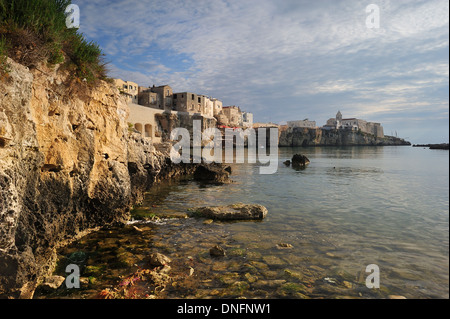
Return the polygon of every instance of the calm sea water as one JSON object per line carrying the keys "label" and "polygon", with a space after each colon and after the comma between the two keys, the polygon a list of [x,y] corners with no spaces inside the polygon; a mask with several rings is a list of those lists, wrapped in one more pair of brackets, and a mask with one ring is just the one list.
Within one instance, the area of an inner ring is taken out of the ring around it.
{"label": "calm sea water", "polygon": [[[220,186],[199,184],[192,179],[155,186],[148,194],[141,210],[161,214],[183,212],[192,207],[230,204],[238,202],[262,204],[268,208],[268,215],[263,221],[218,222],[206,223],[204,219],[167,219],[158,224],[138,224],[141,233],[120,230],[116,232],[96,233],[73,246],[96,256],[104,273],[111,274],[112,265],[105,262],[112,253],[107,247],[117,245],[115,254],[130,255],[133,259],[129,264],[143,259],[151,252],[158,251],[172,258],[172,272],[186,275],[173,286],[166,287],[164,298],[221,298],[236,297],[261,298],[386,298],[390,295],[399,295],[409,298],[449,298],[449,151],[402,146],[398,147],[350,147],[280,148],[278,156],[279,164],[276,174],[260,175],[257,164],[232,164],[234,183]],[[380,272],[380,289],[366,288],[366,265],[376,264]],[[282,163],[296,153],[305,154],[312,161],[304,170],[296,170]],[[226,257],[214,258],[208,254],[212,245],[221,245],[226,251]],[[292,248],[280,249],[279,243],[289,243]],[[107,256],[97,255],[102,249],[107,252]]]}
{"label": "calm sea water", "polygon": [[[268,265],[266,277],[284,278],[286,268],[310,273],[310,282],[323,279],[331,288],[322,290],[324,295],[346,294],[337,288],[333,290],[333,283],[347,278],[347,289],[351,286],[348,282],[363,282],[369,273],[365,273],[365,266],[376,263],[380,270],[380,285],[386,288],[387,293],[398,294],[411,298],[449,298],[449,151],[403,147],[353,147],[279,148],[279,166],[277,172],[271,175],[260,175],[257,164],[234,164],[232,177],[235,183],[229,185],[204,187],[192,182],[161,186],[150,193],[148,199],[152,204],[157,201],[159,210],[185,211],[189,207],[228,204],[238,202],[262,204],[268,208],[269,214],[262,222],[222,223],[217,231],[233,239],[232,243],[247,253],[252,250],[247,259],[254,257]],[[298,171],[281,163],[296,153],[305,154],[311,162],[306,169]],[[291,244],[293,249],[277,250],[276,245],[281,242]]]}

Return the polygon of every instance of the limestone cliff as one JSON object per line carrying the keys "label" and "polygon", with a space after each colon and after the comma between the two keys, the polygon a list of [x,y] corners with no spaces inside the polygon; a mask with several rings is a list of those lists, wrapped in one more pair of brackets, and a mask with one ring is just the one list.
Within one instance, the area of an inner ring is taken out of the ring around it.
{"label": "limestone cliff", "polygon": [[128,110],[126,103],[117,90],[104,81],[94,88],[74,79],[71,75],[57,67],[50,69],[43,65],[31,70],[9,59],[10,73],[0,78],[0,297],[30,297],[37,282],[51,269],[57,247],[73,240],[91,230],[106,225],[127,220],[130,206],[142,199],[144,190],[154,182],[170,175],[182,174],[190,169],[187,165],[170,171],[171,164],[166,149],[157,150],[147,139],[129,130],[127,122]]}
{"label": "limestone cliff", "polygon": [[382,138],[373,135],[358,131],[340,129],[338,130],[324,130],[319,128],[315,129],[307,128],[289,128],[280,131],[279,142],[279,146],[346,146],[369,145],[377,145],[381,146],[394,145],[410,145],[410,143],[402,139],[390,136],[386,136]]}

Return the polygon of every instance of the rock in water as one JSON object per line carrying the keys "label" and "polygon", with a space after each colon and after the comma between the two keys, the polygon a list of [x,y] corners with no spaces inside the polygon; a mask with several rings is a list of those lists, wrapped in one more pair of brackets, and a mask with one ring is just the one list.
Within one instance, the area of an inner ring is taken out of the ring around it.
{"label": "rock in water", "polygon": [[268,212],[267,208],[261,205],[255,204],[246,204],[239,203],[230,205],[222,206],[212,206],[195,208],[193,211],[195,216],[199,217],[203,217],[211,219],[228,220],[259,220],[265,218]]}
{"label": "rock in water", "polygon": [[220,257],[225,256],[225,251],[221,246],[217,245],[210,249],[210,254],[211,256]]}
{"label": "rock in water", "polygon": [[219,164],[212,163],[210,164],[202,164],[198,166],[194,173],[194,179],[198,181],[210,182],[215,183],[221,184],[230,183],[229,175],[230,175],[231,168],[225,167]]}
{"label": "rock in water", "polygon": [[305,167],[306,165],[310,163],[309,159],[305,156],[301,154],[294,154],[291,161],[293,167]]}
{"label": "rock in water", "polygon": [[164,266],[171,262],[171,259],[168,257],[162,254],[158,253],[153,253],[149,256],[149,260],[148,263],[152,266],[157,267]]}

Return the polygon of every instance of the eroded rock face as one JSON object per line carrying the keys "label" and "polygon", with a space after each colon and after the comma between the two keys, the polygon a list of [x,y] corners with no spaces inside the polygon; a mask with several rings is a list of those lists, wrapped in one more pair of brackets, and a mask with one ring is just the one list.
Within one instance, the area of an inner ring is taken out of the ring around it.
{"label": "eroded rock face", "polygon": [[193,214],[198,217],[203,217],[212,219],[227,220],[260,220],[266,217],[268,212],[267,208],[261,205],[255,204],[246,204],[239,203],[230,205],[222,206],[217,206],[199,207],[192,210]]}
{"label": "eroded rock face", "polygon": [[143,199],[143,192],[154,183],[164,179],[193,172],[194,167],[188,164],[176,165],[170,161],[169,146],[154,147],[151,141],[128,129],[128,106],[115,88],[103,81],[95,89],[76,81],[66,72],[56,68],[50,69],[43,65],[31,70],[9,59],[11,72],[0,79],[0,297],[31,297],[38,281],[52,271],[56,248],[80,237],[88,232],[105,225],[124,222],[129,218],[129,207]]}
{"label": "eroded rock face", "polygon": [[9,59],[11,72],[0,81],[0,131],[4,142],[0,150],[0,294],[11,297],[24,296],[24,285],[28,293],[39,278],[47,273],[54,256],[53,249],[58,245],[72,240],[86,231],[102,225],[127,220],[127,209],[131,204],[131,190],[128,166],[128,146],[127,105],[109,84],[102,82],[95,89],[74,81],[68,73],[42,66],[32,71]]}

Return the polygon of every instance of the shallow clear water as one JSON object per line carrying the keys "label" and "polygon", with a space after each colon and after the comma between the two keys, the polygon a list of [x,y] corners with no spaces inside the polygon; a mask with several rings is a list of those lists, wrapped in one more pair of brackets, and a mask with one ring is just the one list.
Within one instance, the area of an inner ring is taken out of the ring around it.
{"label": "shallow clear water", "polygon": [[[410,298],[449,298],[449,151],[403,147],[352,147],[280,148],[278,156],[279,163],[277,173],[269,175],[259,175],[258,164],[232,164],[234,183],[220,186],[199,184],[191,180],[159,185],[148,192],[144,206],[154,213],[185,212],[189,207],[230,204],[238,202],[262,204],[270,211],[262,222],[214,222],[206,225],[203,219],[167,219],[163,225],[141,224],[140,238],[146,238],[145,245],[130,249],[138,256],[143,256],[151,251],[158,251],[173,258],[173,272],[185,273],[192,267],[194,274],[165,292],[165,298],[216,298],[233,297],[266,298],[384,298],[390,295],[400,295]],[[370,264],[376,264],[380,271],[380,289],[370,289],[365,286],[366,268]],[[312,161],[304,170],[296,170],[282,163],[296,153],[305,154]],[[226,249],[227,255],[221,258],[211,258],[208,250],[217,243]],[[294,247],[288,249],[279,249],[278,243],[288,243]],[[110,236],[124,237],[119,232]]]}

